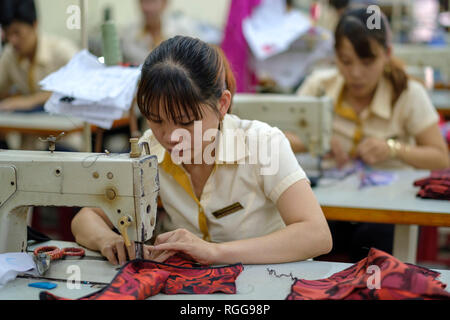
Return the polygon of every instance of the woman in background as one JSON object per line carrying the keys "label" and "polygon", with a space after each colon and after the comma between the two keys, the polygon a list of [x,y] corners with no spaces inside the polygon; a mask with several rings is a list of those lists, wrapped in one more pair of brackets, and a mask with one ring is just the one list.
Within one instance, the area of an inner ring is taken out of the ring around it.
{"label": "woman in background", "polygon": [[339,22],[335,32],[335,46],[338,70],[317,71],[308,77],[298,91],[298,95],[311,95],[316,96],[323,93],[333,99],[335,106],[335,117],[333,125],[333,136],[331,148],[332,155],[338,166],[343,166],[352,159],[359,158],[369,165],[388,167],[413,167],[423,169],[440,169],[449,167],[448,149],[438,127],[439,116],[432,104],[424,86],[419,82],[408,77],[400,63],[393,58],[390,32],[385,18],[380,19],[380,29],[371,29],[367,27],[370,14],[364,9],[357,9],[346,13]]}
{"label": "woman in background", "polygon": [[[19,113],[42,112],[44,103],[51,97],[51,92],[41,90],[39,82],[50,74],[56,71],[68,63],[72,57],[79,49],[69,40],[39,31],[37,14],[34,0],[0,0],[0,22],[6,43],[0,54],[0,112],[14,112]],[[31,134],[23,135],[22,148],[36,148],[37,137]],[[70,149],[77,148],[77,143],[73,144],[72,141],[76,141],[76,133],[62,140]],[[0,133],[0,148],[7,149],[6,136]]]}
{"label": "woman in background", "polygon": [[[392,51],[391,36],[387,20],[382,14],[379,18],[379,28],[368,28],[372,14],[363,8],[346,12],[339,21],[335,31],[335,46],[338,70],[317,71],[308,77],[298,91],[299,95],[317,96],[323,94],[332,98],[334,105],[333,136],[331,142],[331,157],[339,168],[358,158],[370,166],[386,168],[403,168],[440,169],[449,167],[449,158],[448,149],[438,127],[439,118],[423,85],[419,82],[408,77],[400,63],[393,58]],[[367,253],[361,248],[373,246],[392,253],[393,226],[386,224],[356,224],[331,222],[330,226],[334,237],[335,251],[351,249],[351,259],[357,261]]]}
{"label": "woman in background", "polygon": [[33,0],[23,0],[19,1],[9,0],[0,0],[0,24],[4,32],[7,42],[0,56],[0,111],[28,111],[44,105],[51,93],[40,90],[39,83],[42,79],[65,65],[77,51],[76,46],[66,39],[39,32],[35,4]]}
{"label": "woman in background", "polygon": [[169,0],[133,0],[138,2],[139,10],[141,14],[141,18],[135,23],[128,25],[121,33],[121,45],[123,54],[124,62],[139,65],[143,63],[150,52],[158,46],[162,41],[178,35],[197,37],[207,42],[212,43],[220,41],[221,35],[213,26],[203,23],[179,12],[168,13]]}

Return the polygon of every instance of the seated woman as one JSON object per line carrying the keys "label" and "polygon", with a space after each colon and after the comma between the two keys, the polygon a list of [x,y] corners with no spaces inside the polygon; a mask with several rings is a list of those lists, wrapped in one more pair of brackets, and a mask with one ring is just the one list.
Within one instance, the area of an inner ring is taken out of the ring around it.
{"label": "seated woman", "polygon": [[[65,39],[38,32],[38,23],[35,5],[33,0],[1,0],[0,5],[0,23],[7,42],[0,55],[0,112],[15,112],[21,113],[42,112],[44,103],[51,97],[51,92],[42,91],[39,86],[39,82],[48,75],[67,64],[78,49],[69,41]],[[27,149],[35,149],[37,137],[27,133],[21,147]],[[0,132],[0,148],[8,148],[5,135]],[[70,148],[74,147],[67,136],[64,140]],[[74,133],[70,138],[76,138]]]}
{"label": "seated woman", "polygon": [[[298,90],[298,94],[317,96],[324,94],[332,98],[334,102],[334,110],[333,135],[331,143],[331,157],[340,168],[356,158],[371,166],[385,168],[402,168],[441,169],[449,166],[449,156],[447,146],[440,132],[438,125],[439,118],[423,85],[419,82],[408,77],[401,65],[393,57],[390,31],[386,18],[380,14],[380,28],[368,28],[372,14],[364,8],[346,12],[341,18],[335,31],[335,46],[338,70],[317,71],[310,76]],[[330,222],[335,248],[334,253],[341,251],[350,251],[351,261],[357,261],[367,253],[363,248],[373,246],[392,253],[393,226],[386,224],[357,224]]]}
{"label": "seated woman", "polygon": [[338,166],[342,166],[352,159],[358,158],[370,165],[386,167],[412,167],[424,169],[441,169],[449,166],[449,158],[447,146],[440,132],[438,124],[439,117],[423,85],[419,82],[408,77],[403,68],[393,57],[390,30],[385,18],[381,18],[380,28],[370,29],[366,26],[371,15],[363,8],[350,11],[343,15],[337,26],[335,33],[335,46],[338,70],[317,71],[308,77],[298,91],[298,95],[311,95],[316,96],[324,94],[332,98],[335,104],[335,110],[331,148],[331,153]]}
{"label": "seated woman", "polygon": [[122,30],[120,38],[124,62],[139,65],[143,63],[150,52],[155,48],[163,41],[177,35],[181,35],[197,37],[203,40],[213,40],[220,39],[220,32],[216,32],[214,28],[206,24],[204,24],[179,12],[169,12],[170,0],[133,0],[138,2],[140,17],[128,25]]}
{"label": "seated woman", "polygon": [[[137,97],[139,108],[148,121],[150,129],[144,134],[142,141],[148,141],[153,154],[157,155],[159,163],[160,197],[167,216],[160,223],[165,232],[158,235],[153,246],[145,246],[145,258],[163,262],[175,253],[180,253],[200,263],[211,264],[240,262],[250,264],[277,263],[302,260],[326,253],[332,248],[331,235],[322,211],[312,191],[304,172],[298,163],[284,134],[279,130],[259,121],[242,120],[228,113],[231,107],[235,82],[227,61],[218,49],[200,40],[188,37],[178,36],[165,41],[148,56],[143,66]],[[113,231],[112,223],[101,210],[93,208],[83,208],[72,221],[72,231],[78,243],[88,248],[99,251],[113,263],[124,263],[127,258],[134,258],[134,247],[125,248],[123,238]],[[263,160],[248,141],[256,137],[258,143],[270,145],[270,158]]]}
{"label": "seated woman", "polygon": [[29,111],[40,107],[40,110],[52,93],[40,90],[39,83],[42,79],[66,64],[78,50],[70,41],[38,32],[36,8],[33,0],[16,1],[12,0],[5,0],[0,3],[0,23],[5,33],[7,43],[0,57],[0,111]]}

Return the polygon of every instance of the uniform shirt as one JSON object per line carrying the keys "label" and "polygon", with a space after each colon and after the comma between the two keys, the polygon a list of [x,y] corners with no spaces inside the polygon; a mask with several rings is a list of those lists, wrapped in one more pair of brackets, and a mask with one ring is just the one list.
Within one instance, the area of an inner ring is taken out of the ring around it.
{"label": "uniform shirt", "polygon": [[[390,138],[395,138],[401,142],[414,145],[415,141],[414,137],[432,125],[438,123],[439,117],[423,85],[409,78],[407,88],[397,100],[394,106],[392,106],[393,89],[389,80],[383,76],[380,80],[374,96],[370,105],[357,115],[353,108],[342,102],[342,95],[345,81],[342,75],[336,70],[321,70],[313,73],[298,90],[298,95],[318,96],[324,94],[330,97],[334,103],[333,133],[347,153],[354,155],[357,146],[365,137],[374,137],[386,140]],[[389,159],[375,166],[377,167],[388,168],[405,168],[409,166],[399,160]]]}
{"label": "uniform shirt", "polygon": [[[151,153],[157,155],[159,164],[160,198],[167,215],[162,223],[164,232],[184,228],[206,240],[214,242],[222,242],[262,236],[283,228],[285,225],[276,207],[276,202],[285,190],[299,180],[308,178],[295,157],[288,141],[280,130],[258,121],[242,120],[236,116],[227,114],[222,122],[216,150],[215,167],[205,185],[200,200],[195,196],[189,176],[182,166],[173,163],[170,155],[158,142],[149,129],[140,140],[149,142]],[[269,163],[262,158],[254,156],[264,148],[255,149],[250,137],[260,137],[260,141],[266,141],[274,148]],[[264,173],[263,169],[270,169]]]}
{"label": "uniform shirt", "polygon": [[30,62],[27,58],[19,58],[11,45],[7,44],[0,58],[0,93],[7,93],[14,86],[18,93],[24,95],[32,94],[40,91],[39,86],[39,82],[47,76],[67,64],[72,57],[77,51],[77,47],[69,41],[65,39],[43,34],[38,35],[37,49],[34,61]]}
{"label": "uniform shirt", "polygon": [[321,7],[321,12],[316,25],[324,28],[332,32],[334,32],[339,21],[339,15],[334,7],[326,3],[324,3]]}

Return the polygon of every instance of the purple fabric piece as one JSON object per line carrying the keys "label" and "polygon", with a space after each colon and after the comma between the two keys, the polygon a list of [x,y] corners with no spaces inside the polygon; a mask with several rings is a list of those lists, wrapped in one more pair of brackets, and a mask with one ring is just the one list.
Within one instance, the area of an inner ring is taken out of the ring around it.
{"label": "purple fabric piece", "polygon": [[395,174],[391,172],[387,171],[380,171],[371,169],[368,165],[364,164],[361,160],[358,160],[356,164],[358,173],[360,178],[360,182],[359,189],[369,186],[374,186],[387,185],[392,183],[395,179]]}
{"label": "purple fabric piece", "polygon": [[356,173],[359,177],[360,184],[359,185],[359,189],[361,189],[370,186],[375,186],[388,185],[392,183],[396,178],[396,176],[393,172],[385,171],[374,170],[365,164],[360,160],[356,160],[352,165],[346,168],[342,169],[335,168],[329,169],[324,171],[323,176],[325,178],[341,180],[352,174]]}
{"label": "purple fabric piece", "polygon": [[360,175],[360,184],[359,188],[363,188],[369,186],[375,186],[386,185],[390,184],[395,180],[395,176],[394,173],[390,172],[380,171],[367,171],[365,172],[361,172]]}
{"label": "purple fabric piece", "polygon": [[236,78],[236,92],[255,92],[254,88],[257,82],[255,74],[251,70],[249,66],[249,56],[250,54],[248,46],[242,30],[242,23],[244,19],[251,15],[253,9],[259,5],[262,0],[232,0],[231,4],[223,41],[221,47],[229,61],[232,69]]}

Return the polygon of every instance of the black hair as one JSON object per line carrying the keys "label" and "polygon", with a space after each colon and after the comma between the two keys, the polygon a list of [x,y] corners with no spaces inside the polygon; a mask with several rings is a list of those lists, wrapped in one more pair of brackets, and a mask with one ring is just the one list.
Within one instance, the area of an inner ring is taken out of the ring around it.
{"label": "black hair", "polygon": [[344,37],[350,40],[356,52],[360,58],[374,58],[375,56],[372,50],[371,39],[375,40],[386,49],[387,49],[390,44],[390,40],[388,38],[388,33],[387,26],[384,20],[380,17],[380,23],[379,28],[368,29],[368,20],[372,17],[373,13],[368,12],[367,8],[357,8],[359,9],[350,10],[344,13],[337,25],[335,32],[335,48],[338,49]]}
{"label": "black hair", "polygon": [[[374,14],[364,7],[347,11],[343,14],[339,21],[335,30],[335,50],[337,51],[340,47],[344,38],[347,38],[351,43],[357,55],[362,59],[371,59],[376,58],[376,54],[374,53],[372,44],[374,40],[386,50],[391,46],[391,36],[389,26],[386,18],[380,11],[379,25],[369,29],[370,20]],[[398,60],[391,58],[389,65],[388,71],[386,75],[392,83],[394,90],[394,103],[407,86],[408,77],[402,64]]]}
{"label": "black hair", "polygon": [[14,22],[20,22],[25,23],[29,25],[33,25],[37,20],[37,16],[35,4],[34,0],[0,0],[0,24],[4,28],[6,28]]}
{"label": "black hair", "polygon": [[345,8],[349,5],[350,1],[351,0],[329,0],[329,4],[334,7],[334,8],[338,10],[341,9]]}
{"label": "black hair", "polygon": [[149,54],[143,65],[137,95],[137,103],[142,114],[148,119],[157,121],[161,119],[160,108],[173,123],[180,123],[183,115],[188,116],[190,121],[203,119],[202,105],[207,105],[218,114],[217,103],[224,90],[228,89],[234,96],[235,88],[235,80],[227,60],[220,48],[208,44],[198,39],[184,36],[176,36],[163,42]]}

